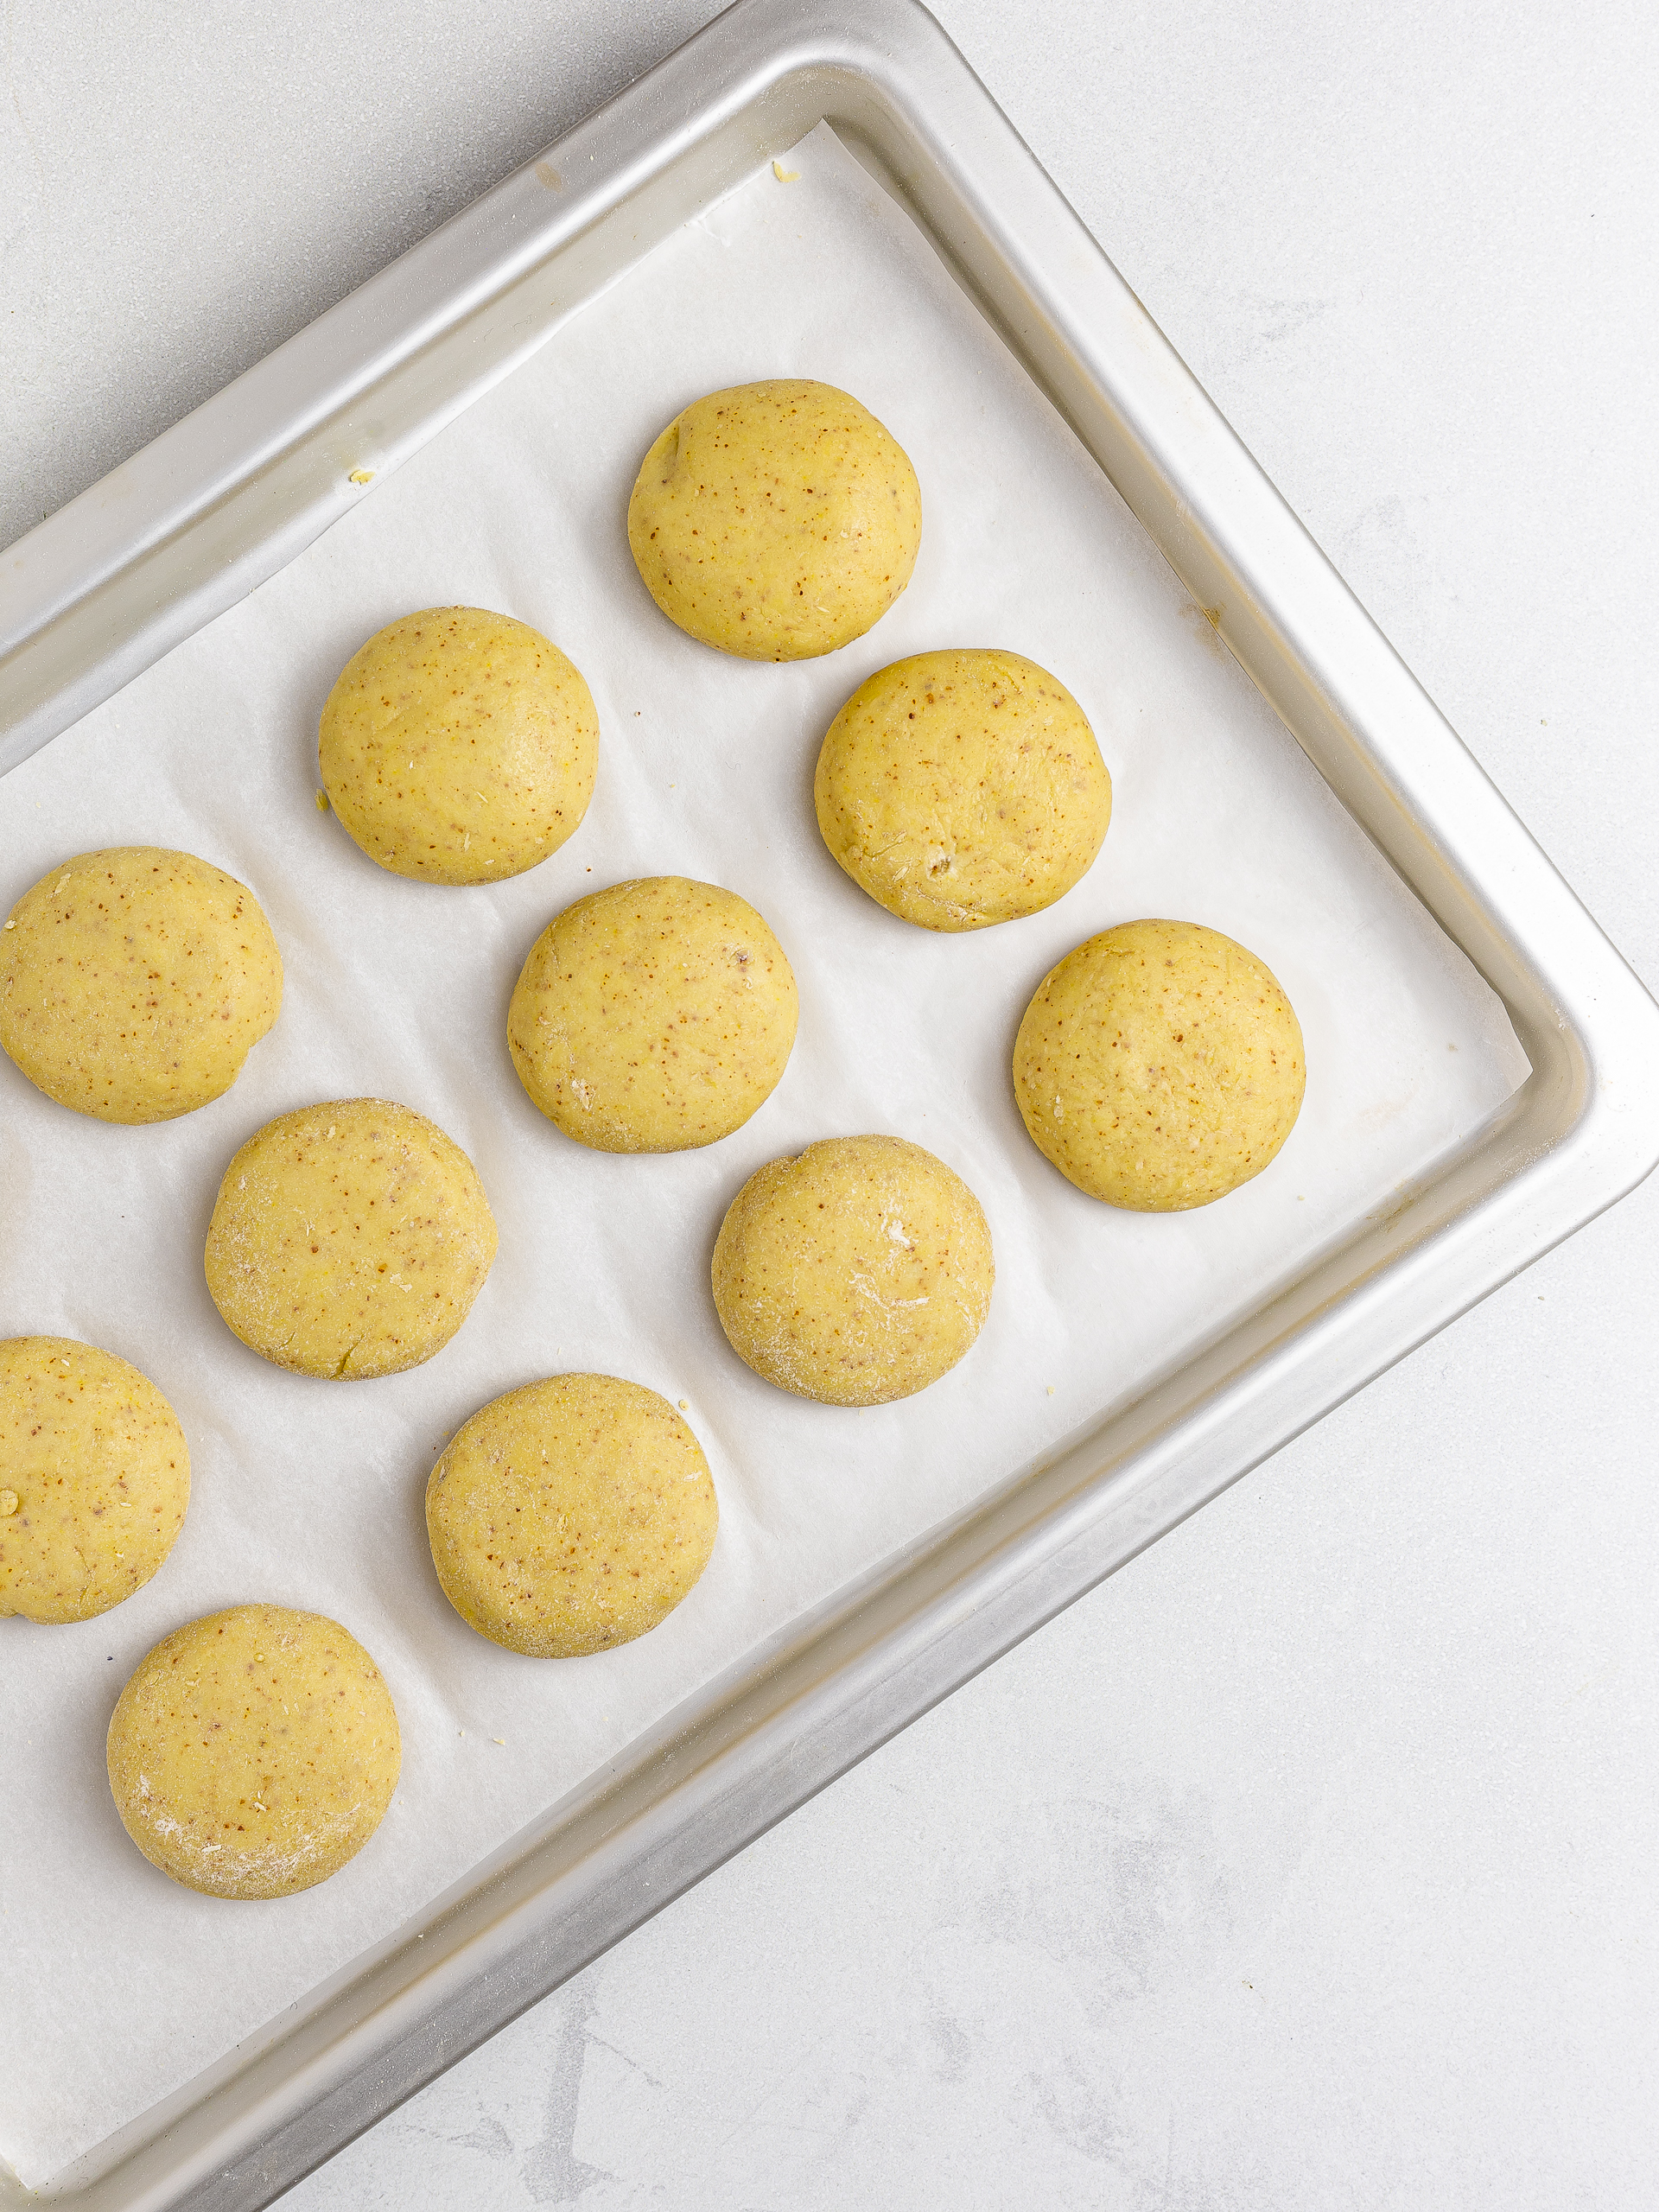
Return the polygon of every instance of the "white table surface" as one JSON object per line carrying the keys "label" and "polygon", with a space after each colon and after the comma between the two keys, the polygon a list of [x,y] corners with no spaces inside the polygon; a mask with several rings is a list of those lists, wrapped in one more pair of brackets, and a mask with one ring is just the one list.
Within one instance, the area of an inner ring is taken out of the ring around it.
{"label": "white table surface", "polygon": [[[1425,1348],[296,2188],[293,2212],[579,2206],[586,2212],[839,2212],[850,2206],[978,2212],[1648,2210],[1657,2201],[1656,1435],[1659,1431],[1659,1185],[1650,1185]],[[939,0],[941,19],[1230,418],[1639,972],[1659,982],[1656,150],[1651,120],[1659,18],[1638,1],[1496,0]],[[549,140],[714,12],[701,0],[6,0],[0,119],[0,541],[8,543]]]}

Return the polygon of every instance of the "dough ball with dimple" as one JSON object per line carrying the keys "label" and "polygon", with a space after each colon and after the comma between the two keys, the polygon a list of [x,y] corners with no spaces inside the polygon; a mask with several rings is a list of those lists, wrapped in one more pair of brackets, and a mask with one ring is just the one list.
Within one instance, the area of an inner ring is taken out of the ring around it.
{"label": "dough ball with dimple", "polygon": [[281,1116],[257,1132],[235,1155],[223,1176],[209,1225],[205,1257],[207,1287],[226,1322],[244,1343],[278,1365],[315,1376],[353,1380],[396,1373],[419,1364],[440,1351],[463,1322],[495,1258],[498,1231],[481,1185],[467,1155],[430,1121],[406,1106],[371,1098],[320,1104]]}
{"label": "dough ball with dimple", "polygon": [[558,849],[583,819],[595,779],[599,732],[594,701],[582,675],[563,652],[536,629],[501,613],[451,606],[415,613],[384,628],[359,650],[337,679],[322,713],[319,735],[320,767],[328,801],[357,844],[382,867],[404,876],[454,887],[495,881],[529,870]]}
{"label": "dough ball with dimple", "polygon": [[856,399],[831,385],[802,379],[776,379],[717,391],[689,406],[654,442],[639,470],[628,507],[628,541],[641,577],[662,611],[696,639],[731,654],[760,660],[794,660],[829,653],[863,634],[887,612],[911,578],[920,542],[921,502],[914,469],[891,433]]}
{"label": "dough ball with dimple", "polygon": [[283,963],[266,918],[251,890],[221,870],[188,853],[135,846],[88,853],[56,866],[17,902],[0,934],[0,1046],[40,1090],[61,1104],[107,1122],[141,1125],[176,1117],[219,1098],[234,1083],[251,1050],[276,1021],[283,995]]}
{"label": "dough ball with dimple", "polygon": [[1020,1110],[1036,1146],[1082,1191],[1119,1207],[1147,1211],[1181,1211],[1216,1200],[1267,1168],[1287,1138],[1301,1105],[1306,1074],[1301,1031],[1288,1000],[1265,963],[1225,935],[1193,923],[1147,918],[1105,931],[1071,951],[1044,980],[1027,1007],[1014,1045],[1014,1078]]}
{"label": "dough ball with dimple", "polygon": [[818,823],[829,849],[849,876],[899,918],[941,931],[971,930],[1038,912],[1072,888],[1091,865],[1107,833],[1112,785],[1087,719],[1066,688],[1039,665],[1014,653],[976,650],[932,652],[891,664],[868,678],[838,712],[822,744],[814,786]]}
{"label": "dough ball with dimple", "polygon": [[149,1580],[168,1554],[184,1519],[190,1488],[188,1451],[179,1422],[165,1396],[143,1373],[117,1356],[75,1340],[48,1336],[0,1340],[0,1613],[54,1624],[88,1619],[118,1604]]}
{"label": "dough ball with dimple", "polygon": [[511,1001],[507,1037],[514,1065],[533,1103],[566,1134],[596,1149],[634,1154],[700,1147],[726,1136],[752,1117],[781,1078],[795,1038],[799,1005],[791,968],[774,935],[756,911],[733,892],[677,876],[623,882],[580,899],[549,925],[530,951]]}
{"label": "dough ball with dimple", "polygon": [[323,1616],[269,1604],[248,1604],[204,1618],[179,1629],[150,1649],[124,1688],[107,1732],[107,1771],[118,1812],[130,1836],[149,1861],[183,1886],[217,1897],[252,1899],[276,1898],[310,1888],[337,1871],[369,1840],[386,1811],[398,1779],[402,1750],[391,1693],[366,1650],[339,1624]]}
{"label": "dough ball with dimple", "polygon": [[836,1405],[866,1407],[907,1396],[931,1385],[962,1358],[976,1339],[988,1309],[995,1274],[989,1229],[978,1199],[952,1169],[918,1146],[889,1135],[827,1140],[762,1167],[741,1190],[726,1214],[715,1249],[712,1287],[719,1318],[734,1350],[764,1379],[797,1395]]}
{"label": "dough ball with dimple", "polygon": [[666,1401],[642,1385],[602,1375],[568,1373],[518,1389],[485,1406],[465,1423],[434,1467],[426,1493],[427,1523],[435,1565],[446,1597],[471,1627],[506,1649],[536,1657],[570,1657],[598,1652],[643,1635],[663,1621],[698,1580],[714,1547],[719,1512],[708,1464],[694,1433]]}

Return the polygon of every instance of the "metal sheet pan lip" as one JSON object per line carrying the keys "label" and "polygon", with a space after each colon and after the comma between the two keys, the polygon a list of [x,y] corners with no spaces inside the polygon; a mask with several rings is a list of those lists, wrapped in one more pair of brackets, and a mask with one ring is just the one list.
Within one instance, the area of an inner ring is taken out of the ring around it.
{"label": "metal sheet pan lip", "polygon": [[[664,1787],[571,1868],[555,1868],[491,1921],[487,1907],[512,1870],[485,1877],[481,1926],[437,1959],[283,2075],[276,2046],[260,2094],[212,2112],[175,2099],[162,2138],[132,2146],[117,2166],[98,2152],[22,2202],[54,2200],[92,2208],[261,2204],[438,2069],[422,2027],[449,2016],[455,2056],[623,1931],[1389,1363],[1642,1178],[1659,1154],[1659,1013],[1192,380],[931,19],[907,0],[745,0],[541,158],[574,171],[593,154],[594,188],[575,175],[555,207],[531,164],[15,547],[27,587],[1,585],[24,642],[78,605],[74,587],[137,566],[219,503],[241,496],[311,427],[347,412],[378,377],[575,243],[645,178],[665,173],[712,129],[779,96],[785,131],[810,111],[890,124],[922,166],[976,200],[994,253],[1022,270],[1029,305],[1085,379],[1100,376],[1088,322],[1103,299],[1145,359],[1150,397],[1175,393],[1175,461],[1216,472],[1186,504],[1198,559],[1227,560],[1255,602],[1216,624],[1236,651],[1282,594],[1275,560],[1316,587],[1329,650],[1302,670],[1323,713],[1350,717],[1355,759],[1423,842],[1418,879],[1438,868],[1440,896],[1469,899],[1468,937],[1513,963],[1505,995],[1522,1014],[1537,1071],[1469,1159],[1491,1171],[1460,1199],[1457,1162],[1374,1230],[1375,1259],[1334,1281],[1332,1297],[1260,1314],[1254,1346],[1217,1351],[1207,1386],[1127,1454],[1090,1471],[1083,1439],[1071,1494],[1040,1511],[1033,1496],[987,1507],[987,1548],[950,1559],[906,1613],[906,1569],[871,1593],[836,1665],[785,1658],[754,1691],[755,1723],[733,1741],[665,1757]],[[267,402],[327,368],[280,423]],[[1171,429],[1154,407],[1141,421],[1143,448]],[[373,370],[346,357],[378,332]],[[1242,513],[1248,561],[1226,543]],[[1065,1484],[1058,1460],[1033,1481]],[[785,1692],[790,1664],[804,1669],[798,1693]],[[753,165],[769,149],[757,126]]]}

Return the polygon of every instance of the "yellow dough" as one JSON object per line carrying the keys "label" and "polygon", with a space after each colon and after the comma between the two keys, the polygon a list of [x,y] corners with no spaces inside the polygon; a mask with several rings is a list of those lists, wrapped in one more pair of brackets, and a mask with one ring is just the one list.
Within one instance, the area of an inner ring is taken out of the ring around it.
{"label": "yellow dough", "polygon": [[781,1078],[796,1035],[798,1006],[794,974],[763,918],[734,893],[677,876],[620,883],[579,899],[550,924],[531,950],[510,1003],[507,1039],[514,1065],[531,1099],[564,1133],[594,1148],[613,1152],[660,1152],[702,1147],[728,1135],[752,1117]]}
{"label": "yellow dough", "polygon": [[713,1258],[713,1290],[720,1320],[734,1350],[762,1378],[797,1395],[837,1405],[871,1406],[912,1395],[944,1376],[971,1347],[988,1309],[995,1276],[990,1232],[978,1200],[963,1180],[929,1152],[897,1136],[868,1135],[825,1141],[762,1167],[741,1190],[722,1222]]}
{"label": "yellow dough", "polygon": [[899,918],[938,931],[964,931],[1026,916],[1046,907],[1077,883],[1098,854],[1110,817],[1111,783],[1086,717],[1066,688],[1037,664],[1014,653],[976,650],[932,652],[891,664],[868,678],[840,710],[823,741],[814,785],[818,823],[831,855],[869,895]]}
{"label": "yellow dough", "polygon": [[1193,923],[1147,918],[1105,931],[1071,951],[1046,978],[1026,1010],[1014,1046],[1014,1076],[1018,1104],[1033,1142],[1084,1192],[1117,1206],[1139,1211],[1179,1211],[1211,1203],[1264,1170],[1283,1145],[1300,1109],[1306,1075],[1301,1033],[1290,1003],[1266,964],[1228,937]]}
{"label": "yellow dough", "polygon": [[108,1122],[134,1125],[171,1119],[215,1100],[233,1084],[250,1051],[274,1024],[283,999],[283,963],[268,923],[254,895],[235,879],[191,854],[136,846],[85,854],[55,867],[18,901],[0,933],[0,1045],[32,1082],[59,1103]]}
{"label": "yellow dough", "polygon": [[339,1870],[374,1834],[392,1797],[401,1767],[400,1734],[391,1694],[368,1653],[340,1624],[318,1614],[255,1603],[219,1612],[180,1628],[153,1648],[130,1678],[116,1706],[106,1738],[109,1781],[119,1817],[141,1853],[162,1872],[188,1888],[224,1898],[272,1898],[308,1889]]}
{"label": "yellow dough", "polygon": [[910,580],[919,545],[922,507],[915,474],[905,453],[884,426],[850,395],[820,382],[780,378],[717,391],[689,406],[657,439],[643,462],[628,505],[628,541],[641,576],[661,610],[690,635],[721,651],[753,659],[781,661],[822,656],[862,635],[887,611]]}
{"label": "yellow dough", "polygon": [[0,1616],[21,1615],[40,1624],[87,1620],[119,1603],[149,1580],[168,1555],[182,1524],[189,1497],[189,1458],[181,1428],[166,1398],[145,1376],[117,1356],[74,1340],[45,1336],[0,1340]]}
{"label": "yellow dough", "polygon": [[322,712],[319,736],[320,767],[327,798],[350,835],[368,855],[392,873],[444,885],[476,885],[522,874],[556,851],[580,823],[589,803],[596,772],[599,727],[589,689],[572,663],[541,632],[505,615],[465,606],[413,613],[378,632],[353,656],[336,682]]}
{"label": "yellow dough", "polygon": [[221,1182],[210,1223],[204,1260],[209,1290],[224,1319],[242,1341],[281,1367],[332,1379],[358,1379],[401,1372],[434,1356],[460,1327],[486,1275],[498,1248],[496,1225],[473,1163],[441,1129],[410,1108],[372,1098],[319,1104],[282,1116],[257,1133],[234,1156]]}
{"label": "yellow dough", "polygon": [[655,1627],[680,1603],[701,1575],[714,1546],[719,1514],[709,1466],[693,1431],[664,1398],[639,1384],[602,1375],[569,1373],[527,1385],[493,1401],[467,1420],[434,1467],[427,1491],[427,1523],[435,1565],[446,1597],[471,1627],[505,1648],[537,1658],[582,1656],[632,1640]]}

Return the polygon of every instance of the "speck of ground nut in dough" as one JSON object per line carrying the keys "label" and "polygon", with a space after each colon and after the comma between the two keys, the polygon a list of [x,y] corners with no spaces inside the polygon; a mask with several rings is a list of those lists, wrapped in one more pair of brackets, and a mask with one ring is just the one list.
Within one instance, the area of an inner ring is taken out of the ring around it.
{"label": "speck of ground nut in dough", "polygon": [[193,854],[136,846],[91,852],[54,869],[17,901],[0,945],[0,1045],[32,1083],[59,1103],[104,1121],[134,1126],[171,1119],[209,1103],[231,1088],[251,1049],[275,1023],[283,1000],[283,962],[264,912],[249,888]]}
{"label": "speck of ground nut in dough", "polygon": [[660,434],[642,462],[627,508],[628,542],[643,582],[667,617],[700,642],[740,657],[782,662],[835,652],[867,631],[890,607],[910,580],[920,541],[921,499],[913,468],[896,439],[856,398],[830,385],[804,379],[775,379],[717,391],[695,402]]}
{"label": "speck of ground nut in dough", "polygon": [[827,1140],[758,1170],[732,1201],[717,1238],[712,1268],[714,1302],[733,1349],[764,1379],[796,1395],[840,1406],[872,1406],[912,1395],[938,1379],[969,1351],[986,1318],[995,1278],[989,1229],[979,1201],[959,1176],[924,1148],[893,1135]]}
{"label": "speck of ground nut in dough", "polygon": [[529,626],[489,610],[453,606],[423,610],[390,624],[365,643],[341,671],[324,707],[319,728],[320,806],[331,808],[360,849],[391,873],[446,886],[466,886],[502,880],[541,863],[564,843],[584,817],[595,779],[600,732],[592,696],[580,672],[550,640]]}
{"label": "speck of ground nut in dough", "polygon": [[495,1223],[473,1163],[443,1131],[411,1109],[382,1100],[329,1102],[283,1116],[257,1133],[228,1164],[213,1210],[204,1257],[208,1287],[223,1318],[241,1340],[280,1366],[328,1379],[358,1379],[399,1372],[430,1358],[460,1327],[487,1274],[498,1246]]}
{"label": "speck of ground nut in dough", "polygon": [[468,1624],[499,1644],[529,1656],[561,1658],[590,1655],[637,1637],[654,1628],[683,1600],[703,1571],[715,1541],[719,1514],[708,1464],[693,1431],[664,1399],[641,1385],[607,1376],[573,1373],[526,1385],[489,1403],[464,1424],[434,1466],[426,1493],[427,1523],[435,1569],[445,1594]]}
{"label": "speck of ground nut in dough", "polygon": [[531,1100],[563,1133],[595,1149],[636,1154],[689,1149],[716,1142],[750,1120],[782,1077],[796,1035],[799,1003],[791,964],[762,916],[732,891],[677,876],[626,881],[580,899],[551,922],[530,950],[510,1003],[507,1037],[513,1064]]}
{"label": "speck of ground nut in dough", "polygon": [[1150,919],[1121,925],[1085,941],[1056,966],[1034,993],[1017,1033],[1013,1069],[1017,1103],[1033,1141],[1059,1170],[1089,1195],[1128,1210],[1168,1212],[1211,1203],[1264,1171],[1287,1141],[1300,1109],[1306,1077],[1301,1033],[1291,1004],[1272,973],[1256,956],[1220,932],[1188,922]]}
{"label": "speck of ground nut in dough", "polygon": [[1071,889],[1094,863],[1110,820],[1111,782],[1083,709],[1055,677],[1019,654],[975,649],[933,652],[897,662],[869,677],[838,711],[823,741],[815,778],[815,804],[821,833],[837,862],[868,894],[899,918],[937,931],[973,930],[1039,912]]}
{"label": "speck of ground nut in dough", "polygon": [[191,1490],[189,1457],[182,1430],[167,1399],[149,1378],[117,1356],[75,1340],[38,1337],[0,1340],[0,1617],[19,1615],[41,1624],[71,1624],[103,1613],[145,1585],[165,1560],[182,1525]]}
{"label": "speck of ground nut in dough", "polygon": [[399,1730],[390,1692],[368,1653],[337,1621],[275,1605],[244,1605],[187,1624],[160,1642],[140,1663],[118,1700],[107,1736],[107,1771],[115,1804],[129,1835],[151,1863],[185,1887],[226,1898],[274,1898],[308,1889],[334,1873],[358,1852],[378,1827],[394,1793],[402,1762]]}

